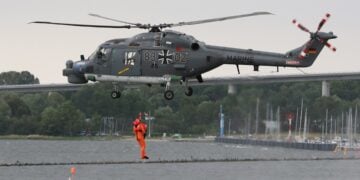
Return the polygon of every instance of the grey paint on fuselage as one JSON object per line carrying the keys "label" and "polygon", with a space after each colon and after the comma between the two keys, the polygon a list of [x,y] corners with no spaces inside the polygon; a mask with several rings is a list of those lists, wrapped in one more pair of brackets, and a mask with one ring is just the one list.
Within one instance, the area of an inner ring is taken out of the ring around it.
{"label": "grey paint on fuselage", "polygon": [[[98,74],[102,74],[128,76],[135,76],[139,75],[146,76],[163,76],[164,74],[168,74],[187,77],[202,73],[221,65],[221,60],[217,52],[209,53],[204,47],[204,43],[199,42],[191,36],[173,31],[165,31],[163,32],[143,33],[127,39],[116,39],[108,41],[99,46],[98,50],[103,48],[107,49],[111,49],[111,55],[104,61],[101,60],[95,55],[90,56],[88,60],[96,63],[93,63],[95,72]],[[125,53],[135,53],[134,65],[125,63],[127,54]],[[190,48],[191,42],[199,43],[201,47],[196,52]]]}
{"label": "grey paint on fuselage", "polygon": [[[315,39],[311,39],[302,46],[284,54],[251,50],[224,47],[207,45],[197,40],[191,36],[181,33],[173,31],[165,31],[161,32],[157,32],[143,33],[127,39],[116,39],[108,41],[99,46],[98,51],[101,49],[107,49],[112,50],[108,58],[100,61],[96,54],[89,57],[88,61],[93,62],[94,70],[95,74],[100,74],[120,76],[155,76],[172,75],[186,77],[194,77],[217,67],[223,64],[252,65],[259,66],[305,67],[310,66],[314,61],[322,49],[324,44]],[[305,46],[316,49],[316,53],[309,54],[303,59],[297,58]],[[191,47],[194,43],[199,47]],[[126,62],[132,59],[132,62]]]}

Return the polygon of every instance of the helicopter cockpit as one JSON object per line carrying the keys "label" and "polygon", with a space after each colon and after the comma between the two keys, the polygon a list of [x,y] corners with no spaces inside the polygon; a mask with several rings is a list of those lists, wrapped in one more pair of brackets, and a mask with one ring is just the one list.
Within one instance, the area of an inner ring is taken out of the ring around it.
{"label": "helicopter cockpit", "polygon": [[109,60],[111,52],[111,48],[107,47],[103,47],[101,46],[91,54],[88,59],[91,61],[93,61],[99,64],[102,64]]}

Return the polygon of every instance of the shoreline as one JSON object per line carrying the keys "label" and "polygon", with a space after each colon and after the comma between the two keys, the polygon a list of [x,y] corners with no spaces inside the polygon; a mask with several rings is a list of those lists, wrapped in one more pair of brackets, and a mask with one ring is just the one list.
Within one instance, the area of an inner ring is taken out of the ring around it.
{"label": "shoreline", "polygon": [[[73,141],[102,141],[123,140],[134,140],[134,136],[127,135],[121,136],[57,136],[35,135],[0,135],[0,140],[46,140]],[[165,137],[167,138],[160,137],[156,137],[146,138],[146,140],[153,141],[157,141],[162,140],[166,141],[187,142],[214,142],[216,136],[212,137],[202,137],[198,136],[200,137],[193,137],[179,138]]]}

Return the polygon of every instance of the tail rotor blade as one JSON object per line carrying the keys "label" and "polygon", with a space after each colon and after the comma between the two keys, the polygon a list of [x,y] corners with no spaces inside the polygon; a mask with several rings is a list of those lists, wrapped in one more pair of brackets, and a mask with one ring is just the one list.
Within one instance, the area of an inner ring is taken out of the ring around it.
{"label": "tail rotor blade", "polygon": [[331,44],[327,42],[326,41],[325,45],[334,52],[336,52],[337,48],[336,50],[336,47],[335,47]]}
{"label": "tail rotor blade", "polygon": [[324,40],[323,39],[319,39],[321,43],[324,43],[325,45],[326,46],[331,50],[334,52],[336,52],[337,48],[333,46],[333,45],[328,42],[324,42]]}
{"label": "tail rotor blade", "polygon": [[295,18],[292,22],[293,22],[293,24],[303,31],[309,33],[311,32],[304,26],[298,22],[297,21]]}
{"label": "tail rotor blade", "polygon": [[320,31],[320,30],[325,23],[327,22],[330,17],[330,15],[328,12],[325,16],[320,22],[318,26],[317,32]]}

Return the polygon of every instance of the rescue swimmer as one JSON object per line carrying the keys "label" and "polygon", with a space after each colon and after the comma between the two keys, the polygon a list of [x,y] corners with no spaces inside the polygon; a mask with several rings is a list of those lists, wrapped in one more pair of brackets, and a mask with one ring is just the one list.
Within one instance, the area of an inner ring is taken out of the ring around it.
{"label": "rescue swimmer", "polygon": [[147,126],[145,123],[141,122],[141,113],[139,113],[137,117],[133,122],[133,131],[135,135],[137,141],[140,147],[140,158],[143,159],[149,159],[149,158],[146,154],[146,144],[145,140],[147,128]]}

